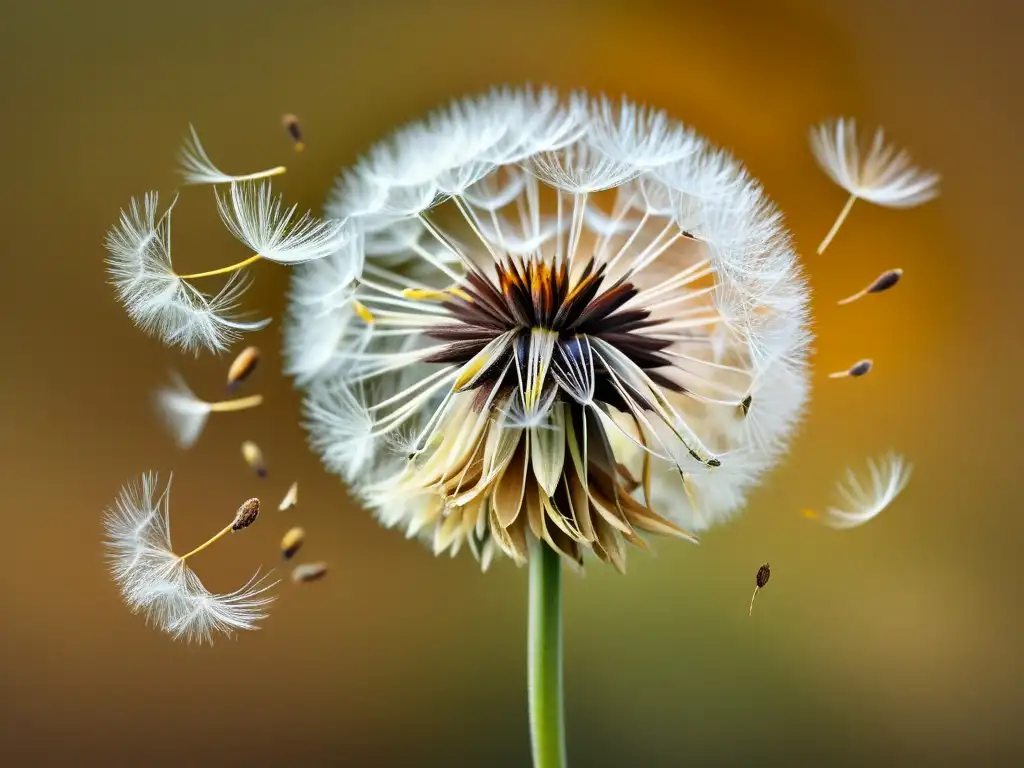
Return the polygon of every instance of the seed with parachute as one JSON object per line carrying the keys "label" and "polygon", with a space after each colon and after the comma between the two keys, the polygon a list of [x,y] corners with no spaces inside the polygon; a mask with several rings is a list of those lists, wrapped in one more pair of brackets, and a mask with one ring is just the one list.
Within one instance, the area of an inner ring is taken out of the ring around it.
{"label": "seed with parachute", "polygon": [[854,364],[849,368],[843,371],[840,371],[829,374],[829,377],[834,379],[850,377],[860,377],[865,375],[872,370],[873,365],[873,361],[869,359],[863,359]]}
{"label": "seed with parachute", "polygon": [[901,279],[903,271],[900,267],[895,269],[888,270],[879,275],[871,284],[854,294],[838,302],[839,305],[846,305],[858,300],[869,294],[882,293],[894,287]]}

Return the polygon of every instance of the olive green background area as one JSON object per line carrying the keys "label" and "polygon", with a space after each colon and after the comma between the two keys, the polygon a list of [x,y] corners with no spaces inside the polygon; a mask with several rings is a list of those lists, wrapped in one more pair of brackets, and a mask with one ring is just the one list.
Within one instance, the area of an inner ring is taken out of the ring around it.
{"label": "olive green background area", "polygon": [[[297,394],[280,374],[279,344],[288,270],[259,264],[245,306],[275,316],[275,323],[254,338],[266,354],[246,390],[267,396],[256,412],[215,416],[193,451],[177,451],[152,414],[149,393],[176,367],[202,396],[218,396],[229,359],[183,357],[133,329],[104,280],[102,238],[123,205],[152,188],[173,195],[175,151],[191,120],[217,164],[235,173],[286,163],[278,188],[291,200],[318,210],[334,176],[387,130],[454,96],[502,83],[543,82],[629,96],[667,109],[743,159],[784,210],[805,260],[815,301],[815,385],[811,409],[786,463],[768,478],[741,519],[706,533],[700,546],[659,540],[655,557],[631,552],[627,577],[598,566],[568,580],[566,645],[569,746],[573,766],[1007,764],[1021,753],[1020,501],[1022,204],[1020,4],[948,1],[463,3],[217,2],[39,2],[6,2],[0,11],[3,261],[0,463],[6,557],[0,596],[0,742],[13,764],[277,764],[525,766],[529,759],[525,690],[525,573],[504,561],[482,576],[468,555],[440,560],[360,512],[304,445]],[[196,557],[195,567],[211,589],[232,590],[259,565],[275,566],[278,538],[296,521],[309,531],[301,557],[331,562],[326,580],[297,588],[286,582],[263,629],[205,648],[176,644],[124,610],[103,567],[100,518],[123,483],[149,469],[175,473],[172,509],[176,544],[187,549],[224,525],[244,498],[260,495],[268,511],[252,529]],[[806,144],[807,126],[834,113],[883,124],[921,163],[944,173],[942,198],[921,208],[898,212],[859,204],[825,256],[813,253],[845,199],[815,166]],[[875,522],[854,531],[834,532],[799,515],[804,507],[825,508],[841,469],[893,447],[917,467],[907,492]],[[188,188],[175,211],[175,263],[189,271],[225,265],[246,255],[217,222],[210,188]],[[895,291],[846,307],[834,303],[897,265],[906,275]],[[262,444],[271,474],[262,481],[247,472],[238,450],[245,438]],[[301,116],[308,148],[295,156],[279,123],[284,111]],[[877,368],[865,379],[830,381],[827,373],[872,356]],[[772,580],[746,615],[756,570],[768,560]],[[276,504],[294,479],[300,483],[300,506],[278,514]]]}

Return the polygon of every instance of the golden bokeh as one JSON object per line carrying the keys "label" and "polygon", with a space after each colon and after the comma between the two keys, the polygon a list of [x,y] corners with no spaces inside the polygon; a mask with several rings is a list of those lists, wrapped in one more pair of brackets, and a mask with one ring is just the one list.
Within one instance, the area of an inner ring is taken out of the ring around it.
{"label": "golden bokeh", "polygon": [[[336,2],[75,2],[6,3],[0,11],[4,160],[2,448],[8,557],[2,596],[3,753],[16,764],[239,765],[280,764],[526,766],[529,760],[525,683],[526,574],[505,561],[482,576],[468,556],[440,560],[362,513],[304,445],[297,394],[278,371],[287,269],[260,263],[246,304],[276,317],[270,328],[247,339],[263,353],[243,392],[265,395],[261,408],[216,417],[191,452],[177,450],[153,414],[149,395],[176,368],[200,394],[221,394],[231,356],[184,358],[133,329],[106,282],[102,236],[131,198],[151,189],[173,194],[175,152],[190,121],[224,169],[289,165],[278,185],[288,199],[317,210],[337,172],[390,128],[452,97],[498,84],[542,83],[629,96],[664,108],[743,159],[785,211],[815,292],[815,385],[810,413],[790,454],[737,521],[706,533],[700,546],[660,540],[655,558],[633,552],[626,578],[598,566],[568,580],[566,638],[569,759],[580,766],[1007,764],[1023,747],[1018,581],[1020,396],[1023,263],[1017,245],[1022,155],[1019,148],[1022,8],[1015,3],[890,0],[676,2]],[[150,469],[174,474],[174,538],[184,548],[217,531],[247,497],[260,495],[265,508],[256,526],[190,561],[211,589],[231,588],[262,563],[286,578],[264,629],[204,649],[174,643],[124,610],[103,565],[100,518],[122,483]],[[805,140],[810,124],[839,113],[882,124],[924,164],[944,174],[940,200],[905,212],[859,204],[825,255],[813,252],[846,198],[815,166]],[[916,464],[909,488],[892,508],[864,528],[836,533],[800,512],[827,507],[839,471],[893,447]],[[175,264],[205,270],[242,257],[213,214],[212,191],[200,187],[184,194],[175,215]],[[299,561],[327,560],[331,571],[318,583],[292,585],[279,561],[280,537],[295,524],[307,530]],[[841,308],[834,303],[893,266],[906,270],[899,288]],[[238,454],[245,439],[261,446],[269,477],[258,479]],[[745,612],[758,567],[769,560],[773,572],[750,618]],[[285,112],[300,116],[306,149],[297,155],[280,121]],[[830,380],[826,376],[868,356],[876,366],[866,378]],[[299,504],[283,513],[276,506],[297,479]]]}

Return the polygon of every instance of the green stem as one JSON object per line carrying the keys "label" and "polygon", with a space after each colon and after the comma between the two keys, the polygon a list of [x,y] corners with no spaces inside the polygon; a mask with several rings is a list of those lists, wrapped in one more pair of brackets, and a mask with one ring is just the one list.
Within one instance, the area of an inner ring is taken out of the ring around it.
{"label": "green stem", "polygon": [[528,689],[533,761],[534,768],[563,768],[567,765],[565,739],[563,692],[562,605],[561,565],[559,553],[542,541],[534,541],[529,564]]}

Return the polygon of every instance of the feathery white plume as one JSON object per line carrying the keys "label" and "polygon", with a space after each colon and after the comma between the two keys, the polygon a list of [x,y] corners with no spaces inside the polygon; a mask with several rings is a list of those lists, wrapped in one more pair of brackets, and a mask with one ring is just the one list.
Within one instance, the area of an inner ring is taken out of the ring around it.
{"label": "feathery white plume", "polygon": [[257,406],[262,403],[262,395],[253,395],[235,399],[216,402],[206,402],[197,397],[190,389],[181,374],[171,372],[172,384],[156,390],[154,400],[157,411],[178,445],[185,450],[192,447],[201,434],[210,413],[241,410]]}
{"label": "feathery white plume", "polygon": [[854,118],[837,118],[813,127],[810,133],[810,145],[818,164],[832,180],[850,194],[849,199],[818,249],[819,254],[825,250],[846,218],[855,200],[862,199],[884,207],[901,208],[914,207],[938,196],[939,174],[922,171],[912,165],[909,153],[905,150],[897,151],[892,145],[886,144],[883,129],[877,128],[867,154],[862,156]]}
{"label": "feathery white plume", "polygon": [[294,264],[323,258],[343,250],[347,237],[346,223],[338,220],[320,221],[308,212],[295,219],[297,204],[283,211],[281,197],[274,198],[269,182],[231,182],[229,194],[223,196],[217,194],[218,211],[224,224],[235,237],[265,259],[284,264]]}
{"label": "feathery white plume", "polygon": [[269,319],[251,322],[242,321],[233,313],[249,282],[237,272],[218,293],[212,296],[206,295],[179,277],[174,271],[171,259],[171,214],[177,197],[157,221],[158,192],[145,194],[142,204],[133,198],[128,211],[122,210],[119,223],[107,233],[106,241],[108,270],[120,301],[133,321],[147,334],[161,338],[165,343],[197,354],[202,347],[214,352],[223,352],[245,332],[260,330],[270,323]]}
{"label": "feathery white plume", "polygon": [[186,139],[180,152],[181,172],[188,184],[220,184],[259,179],[277,175],[285,172],[285,168],[281,166],[253,173],[240,175],[230,175],[222,171],[213,164],[203,147],[193,126],[189,125],[189,135]]}
{"label": "feathery white plume", "polygon": [[835,529],[847,529],[859,526],[875,518],[899,495],[909,482],[912,468],[901,455],[891,452],[876,459],[869,459],[868,464],[870,479],[863,484],[851,468],[846,470],[845,482],[840,481],[837,488],[843,507],[829,507],[826,523]]}
{"label": "feathery white plume", "polygon": [[103,517],[111,574],[120,587],[123,599],[133,613],[143,613],[148,621],[176,639],[212,643],[214,634],[257,629],[256,623],[265,617],[264,607],[276,598],[265,593],[278,582],[266,583],[268,574],[260,578],[258,572],[241,588],[225,595],[208,591],[198,577],[172,549],[170,531],[169,508],[170,478],[160,497],[155,496],[158,477],[155,473],[145,473],[139,482],[126,485]]}

